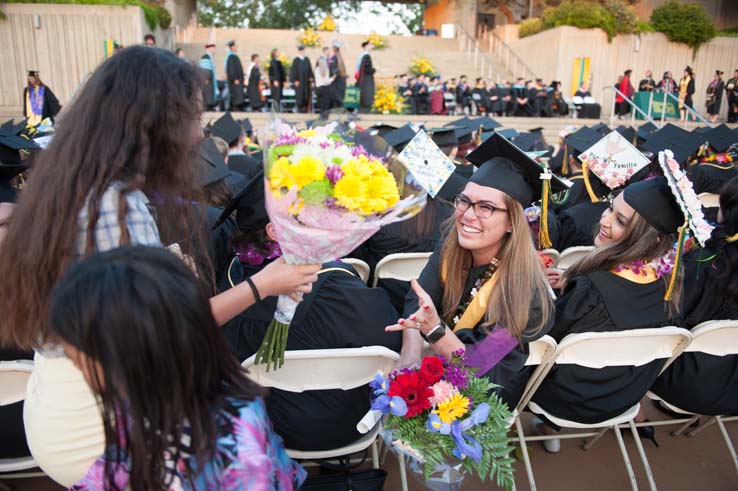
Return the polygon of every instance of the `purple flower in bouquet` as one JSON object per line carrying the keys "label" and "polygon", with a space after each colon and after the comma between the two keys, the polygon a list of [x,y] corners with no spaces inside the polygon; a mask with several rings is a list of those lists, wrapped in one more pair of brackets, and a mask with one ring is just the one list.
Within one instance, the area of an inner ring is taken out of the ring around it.
{"label": "purple flower in bouquet", "polygon": [[253,244],[248,244],[239,248],[236,253],[238,258],[241,263],[249,265],[261,265],[265,259],[270,260],[280,257],[282,253],[278,243],[276,242],[270,241],[267,246],[266,254],[263,254],[256,249]]}
{"label": "purple flower in bouquet", "polygon": [[326,177],[331,184],[335,185],[344,175],[344,174],[339,165],[333,165],[326,170]]}
{"label": "purple flower in bouquet", "polygon": [[298,136],[294,134],[286,134],[281,136],[274,142],[273,146],[289,145],[293,145],[302,143],[307,142],[305,138]]}
{"label": "purple flower in bouquet", "polygon": [[351,153],[353,157],[357,157],[361,155],[365,156],[369,156],[368,152],[366,150],[361,144],[351,147]]}
{"label": "purple flower in bouquet", "polygon": [[460,390],[465,389],[469,387],[469,374],[468,370],[462,367],[454,365],[448,365],[446,368],[446,373],[444,378],[455,387]]}
{"label": "purple flower in bouquet", "polygon": [[394,396],[390,397],[387,393],[390,384],[388,379],[379,373],[369,385],[376,397],[372,402],[371,409],[380,411],[384,414],[390,413],[394,416],[403,417],[407,412],[407,406],[404,400],[398,396]]}

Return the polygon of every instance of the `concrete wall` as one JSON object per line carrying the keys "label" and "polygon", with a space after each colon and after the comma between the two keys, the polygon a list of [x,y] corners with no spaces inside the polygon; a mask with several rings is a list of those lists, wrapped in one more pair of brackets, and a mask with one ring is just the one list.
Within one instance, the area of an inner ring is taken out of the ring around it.
{"label": "concrete wall", "polygon": [[[717,68],[725,72],[724,81],[731,76],[734,69],[738,68],[738,38],[716,38],[701,47],[694,59],[692,49],[685,45],[671,42],[661,33],[644,34],[639,37],[634,35],[618,36],[609,44],[605,33],[598,29],[584,30],[566,26],[557,28],[511,42],[510,47],[529,64],[536,74],[547,81],[562,80],[564,92],[568,94],[572,86],[572,68],[575,57],[591,57],[592,94],[603,106],[604,113],[610,115],[611,91],[603,98],[603,86],[615,84],[618,75],[628,68],[633,70],[633,84],[635,88],[647,68],[653,70],[655,79],[659,80],[664,71],[670,70],[678,81],[685,66],[690,65],[695,71],[696,91],[694,95],[695,109],[704,114],[705,91]],[[722,113],[726,111],[724,96]]]}
{"label": "concrete wall", "polygon": [[[11,4],[0,6],[7,18],[0,25],[0,114],[20,116],[22,112],[22,91],[26,84],[27,69],[36,69],[40,71],[40,77],[54,92],[62,104],[66,104],[79,85],[104,59],[104,41],[110,38],[125,46],[141,43],[145,34],[149,32],[142,10],[136,7],[46,4]],[[163,31],[158,29],[154,32],[159,46],[168,48],[174,44],[171,30]],[[40,28],[34,28],[34,15],[40,22]]]}

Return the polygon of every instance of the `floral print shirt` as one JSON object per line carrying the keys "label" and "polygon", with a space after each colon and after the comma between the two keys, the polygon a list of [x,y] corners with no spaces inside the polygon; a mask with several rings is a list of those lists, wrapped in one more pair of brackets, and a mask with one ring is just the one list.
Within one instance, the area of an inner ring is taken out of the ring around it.
{"label": "floral print shirt", "polygon": [[[183,452],[178,462],[169,462],[167,466],[173,477],[167,491],[204,491],[216,489],[223,491],[291,491],[299,489],[306,477],[306,471],[289,457],[285,451],[281,437],[275,433],[267,416],[263,400],[244,401],[227,398],[225,407],[219,410],[216,415],[218,431],[215,453],[205,465],[197,468],[196,457]],[[76,491],[105,491],[105,461],[113,459],[116,463],[115,480],[119,489],[129,489],[128,461],[124,462],[116,458],[115,448],[108,448],[104,456],[96,461],[82,480],[69,489]],[[191,469],[197,469],[194,476],[188,475],[184,461],[189,463]]]}

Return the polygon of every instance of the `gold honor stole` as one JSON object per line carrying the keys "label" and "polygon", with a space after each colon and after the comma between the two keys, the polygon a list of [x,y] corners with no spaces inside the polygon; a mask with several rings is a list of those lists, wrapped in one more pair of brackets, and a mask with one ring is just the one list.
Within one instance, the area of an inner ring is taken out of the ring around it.
{"label": "gold honor stole", "polygon": [[[452,330],[456,332],[462,329],[473,329],[482,319],[487,311],[487,304],[492,291],[498,280],[497,272],[495,272],[490,279],[481,286],[477,294],[468,305],[461,317]],[[446,263],[444,262],[442,267],[441,276],[442,284],[446,282]]]}
{"label": "gold honor stole", "polygon": [[636,273],[629,269],[624,269],[620,271],[613,270],[610,272],[629,281],[640,284],[648,284],[653,282],[659,279],[654,268],[648,267],[644,267],[643,270],[645,270],[645,274],[640,274]]}

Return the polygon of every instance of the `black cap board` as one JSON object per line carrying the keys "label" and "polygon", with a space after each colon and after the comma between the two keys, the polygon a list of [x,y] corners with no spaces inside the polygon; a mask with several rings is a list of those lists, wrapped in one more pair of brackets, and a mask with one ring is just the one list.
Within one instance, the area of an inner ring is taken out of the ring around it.
{"label": "black cap board", "polygon": [[495,130],[495,132],[508,139],[508,140],[512,140],[513,138],[519,134],[517,130],[513,128],[508,128],[510,129]]}
{"label": "black cap board", "polygon": [[542,128],[535,128],[528,132],[519,134],[511,140],[517,147],[526,152],[541,151],[548,150],[545,140],[542,133]]}
{"label": "black cap board", "polygon": [[11,119],[0,125],[0,161],[6,163],[17,163],[21,161],[20,150],[30,150],[42,148],[38,144],[31,140],[20,135],[26,129],[26,120],[23,120],[15,125]]}
{"label": "black cap board", "polygon": [[645,124],[641,125],[638,129],[636,134],[639,138],[644,140],[648,138],[650,135],[658,130],[658,128],[655,124],[650,122],[646,122]]}
{"label": "black cap board", "polygon": [[492,130],[496,128],[502,127],[503,125],[486,115],[481,117],[476,118],[469,121],[471,129],[476,131],[481,127],[483,131],[487,131]]}
{"label": "black cap board", "polygon": [[699,148],[706,141],[704,136],[696,135],[671,124],[667,124],[662,128],[649,136],[647,140],[641,145],[641,148],[650,152],[655,155],[660,151],[667,149],[672,150],[675,160],[680,164],[685,164],[688,160]]}
{"label": "black cap board", "polygon": [[397,127],[391,125],[385,124],[378,124],[372,126],[368,128],[369,132],[373,135],[379,135],[380,137],[384,137],[388,133],[397,129]]}
{"label": "black cap board", "polygon": [[222,223],[236,210],[236,218],[239,230],[246,232],[254,231],[264,227],[269,223],[269,219],[265,204],[264,185],[264,173],[261,171],[251,178],[245,178],[239,185],[240,191],[236,193],[212,228],[215,229]]}
{"label": "black cap board", "polygon": [[425,131],[429,133],[433,141],[437,146],[442,147],[446,147],[455,146],[458,144],[458,140],[456,132],[456,128],[452,127],[444,127],[440,128],[430,128]]}
{"label": "black cap board", "polygon": [[473,129],[469,127],[464,126],[460,127],[457,127],[455,131],[456,136],[458,145],[462,145],[467,144],[471,142]]}
{"label": "black cap board", "polygon": [[585,151],[601,139],[603,135],[589,127],[583,126],[576,131],[566,136],[564,142],[574,150],[573,154],[576,156]]}
{"label": "black cap board", "polygon": [[252,123],[251,123],[249,118],[244,118],[240,123],[242,128],[243,128],[244,133],[249,135],[252,133],[253,129]]}
{"label": "black cap board", "polygon": [[724,152],[732,145],[738,142],[738,138],[732,130],[726,124],[721,124],[704,134],[704,138],[716,152]]}
{"label": "black cap board", "polygon": [[409,124],[407,124],[397,129],[389,132],[383,137],[387,143],[398,151],[401,151],[414,137],[416,133],[415,129]]}
{"label": "black cap board", "polygon": [[711,131],[712,129],[711,127],[705,126],[700,126],[702,127],[697,127],[692,129],[692,133],[703,135]]}
{"label": "black cap board", "polygon": [[10,180],[28,168],[26,165],[20,164],[12,164],[8,165],[4,164],[0,164],[0,203],[11,203],[15,202],[17,195],[17,189],[10,184]]}
{"label": "black cap board", "polygon": [[436,198],[440,198],[450,202],[461,192],[469,181],[469,178],[465,175],[465,167],[473,167],[471,166],[459,166],[457,165],[446,181],[437,193]]}
{"label": "black cap board", "polygon": [[216,147],[214,141],[210,138],[206,138],[195,151],[193,158],[196,168],[196,183],[198,187],[204,187],[230,177],[231,173],[227,167],[222,156]]}
{"label": "black cap board", "polygon": [[[466,159],[479,168],[469,181],[480,185],[497,189],[504,192],[517,201],[525,208],[532,203],[541,199],[542,189],[541,176],[544,172],[543,167],[504,137],[496,133],[467,155]],[[551,192],[556,193],[567,189],[567,185],[555,176],[551,176]]]}
{"label": "black cap board", "polygon": [[227,142],[230,147],[237,143],[242,131],[242,128],[240,124],[234,120],[230,112],[226,112],[223,116],[214,122],[210,129],[212,135],[221,138]]}
{"label": "black cap board", "polygon": [[452,122],[446,124],[443,126],[464,127],[471,127],[471,124],[472,120],[467,116],[465,116],[461,118]]}
{"label": "black cap board", "polygon": [[637,134],[635,129],[631,127],[627,127],[623,125],[621,125],[616,128],[616,131],[619,133],[627,140],[632,144],[636,138]]}
{"label": "black cap board", "polygon": [[666,234],[676,233],[685,221],[684,215],[681,209],[668,185],[666,178],[661,176],[628,185],[623,192],[623,199],[651,225],[660,232]]}
{"label": "black cap board", "polygon": [[591,127],[591,129],[601,134],[601,135],[605,135],[611,133],[612,131],[606,124],[602,123],[599,123]]}

